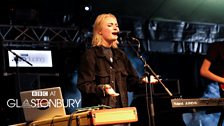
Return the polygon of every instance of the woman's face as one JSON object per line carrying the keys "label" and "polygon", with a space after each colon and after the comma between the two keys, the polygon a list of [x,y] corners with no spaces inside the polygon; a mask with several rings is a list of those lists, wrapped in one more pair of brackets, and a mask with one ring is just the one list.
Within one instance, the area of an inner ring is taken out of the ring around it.
{"label": "woman's face", "polygon": [[118,24],[116,18],[112,17],[106,17],[103,22],[102,21],[101,28],[102,28],[99,34],[103,37],[102,38],[103,42],[108,42],[106,43],[111,44],[118,39],[118,35],[119,29]]}

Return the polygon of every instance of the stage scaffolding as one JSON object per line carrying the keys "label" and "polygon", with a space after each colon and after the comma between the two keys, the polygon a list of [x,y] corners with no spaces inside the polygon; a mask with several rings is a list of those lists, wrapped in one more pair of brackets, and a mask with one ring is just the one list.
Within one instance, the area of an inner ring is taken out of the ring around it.
{"label": "stage scaffolding", "polygon": [[65,46],[75,46],[85,39],[83,37],[85,33],[81,31],[78,27],[57,27],[37,26],[32,26],[12,25],[0,25],[0,36],[3,46],[12,47],[21,47],[50,46],[64,47]]}

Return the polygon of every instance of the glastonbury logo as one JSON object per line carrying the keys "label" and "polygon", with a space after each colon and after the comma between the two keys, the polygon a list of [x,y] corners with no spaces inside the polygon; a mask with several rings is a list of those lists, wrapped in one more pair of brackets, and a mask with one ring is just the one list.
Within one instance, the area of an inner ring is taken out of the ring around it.
{"label": "glastonbury logo", "polygon": [[7,102],[7,106],[10,108],[36,108],[42,110],[49,109],[47,108],[53,107],[57,108],[64,107],[79,107],[81,103],[81,99],[53,99],[50,97],[47,96],[56,96],[56,92],[54,91],[49,92],[47,91],[32,91],[32,95],[34,98],[31,97],[30,99],[26,98],[27,99],[22,99],[20,103],[18,99],[8,99]]}

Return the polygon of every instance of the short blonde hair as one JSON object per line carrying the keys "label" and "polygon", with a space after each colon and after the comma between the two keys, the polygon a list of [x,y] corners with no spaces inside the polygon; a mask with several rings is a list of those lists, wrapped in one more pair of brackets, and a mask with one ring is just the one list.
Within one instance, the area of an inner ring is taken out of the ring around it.
{"label": "short blonde hair", "polygon": [[[102,27],[102,22],[108,17],[112,17],[116,19],[115,15],[111,14],[112,13],[108,13],[106,14],[102,14],[98,15],[94,23],[93,28],[93,35],[92,42],[92,46],[101,46],[102,44],[102,36],[98,33],[101,31]],[[118,41],[117,39],[114,43],[113,41],[112,48],[118,48]]]}

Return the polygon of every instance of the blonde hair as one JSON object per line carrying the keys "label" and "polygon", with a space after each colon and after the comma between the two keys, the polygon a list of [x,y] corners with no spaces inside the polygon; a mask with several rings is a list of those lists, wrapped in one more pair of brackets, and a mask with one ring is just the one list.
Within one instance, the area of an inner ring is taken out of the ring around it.
{"label": "blonde hair", "polygon": [[[93,35],[92,42],[92,46],[101,46],[102,44],[102,36],[98,33],[101,31],[102,27],[102,22],[104,22],[104,20],[108,17],[112,17],[116,19],[115,15],[111,14],[112,13],[108,13],[106,14],[102,14],[98,15],[94,23],[93,28]],[[112,48],[118,48],[118,40],[117,40],[112,43]]]}

